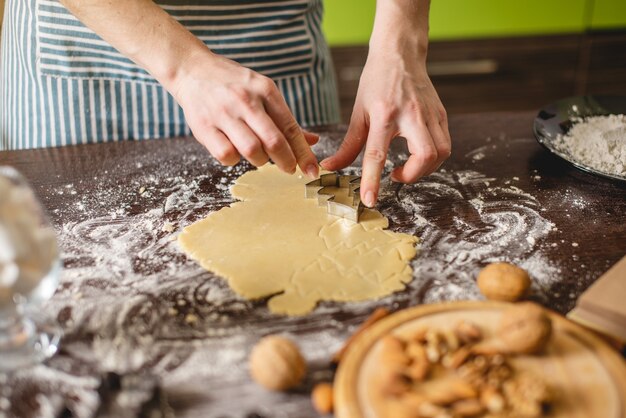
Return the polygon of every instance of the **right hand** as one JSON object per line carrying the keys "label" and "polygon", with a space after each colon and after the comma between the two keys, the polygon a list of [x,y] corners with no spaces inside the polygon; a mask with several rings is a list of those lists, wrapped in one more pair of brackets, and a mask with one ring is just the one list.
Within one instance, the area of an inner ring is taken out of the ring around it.
{"label": "right hand", "polygon": [[182,63],[170,90],[183,109],[187,121],[196,139],[223,165],[236,165],[242,157],[258,168],[271,160],[283,171],[292,174],[298,165],[302,172],[315,179],[318,175],[318,161],[309,146],[318,141],[315,135],[303,132],[291,113],[276,85],[271,79],[242,66],[233,61],[207,51],[190,57]]}

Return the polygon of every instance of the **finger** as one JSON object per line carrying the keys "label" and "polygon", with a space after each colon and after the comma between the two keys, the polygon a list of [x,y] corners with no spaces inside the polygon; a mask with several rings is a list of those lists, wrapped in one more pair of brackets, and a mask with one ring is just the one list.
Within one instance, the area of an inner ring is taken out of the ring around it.
{"label": "finger", "polygon": [[451,135],[450,135],[448,122],[447,115],[445,111],[443,111],[441,116],[439,120],[439,124],[448,144],[448,150],[446,160],[451,154],[452,150],[452,146]]}
{"label": "finger", "polygon": [[405,124],[401,131],[402,133],[407,132],[404,136],[406,137],[411,155],[405,164],[393,170],[391,176],[393,181],[405,183],[413,183],[425,175],[433,171],[436,167],[438,157],[438,153],[428,128],[425,124],[419,123],[415,120],[410,123]]}
{"label": "finger", "polygon": [[438,121],[432,121],[428,126],[434,144],[437,151],[438,158],[434,166],[433,171],[436,171],[451,154],[451,145],[449,137],[447,137],[440,124]]}
{"label": "finger", "polygon": [[229,119],[224,125],[224,129],[227,133],[230,140],[240,154],[254,166],[259,167],[263,165],[269,161],[269,157],[263,148],[261,141],[245,122],[239,119]]}
{"label": "finger", "polygon": [[388,124],[384,125],[382,124],[378,125],[373,122],[368,135],[363,158],[362,175],[360,189],[361,199],[366,206],[370,207],[374,206],[378,197],[381,175],[385,164],[386,158],[390,143],[397,131],[393,125]]}
{"label": "finger", "polygon": [[409,184],[411,183],[415,183],[418,179],[424,175],[424,169],[423,162],[422,158],[416,155],[410,155],[408,159],[402,166],[398,167],[393,170],[391,175],[391,179],[396,182]]}
{"label": "finger", "polygon": [[289,144],[284,136],[270,117],[263,111],[255,114],[247,116],[246,121],[260,139],[264,150],[278,167],[283,171],[292,174],[295,172],[297,161],[293,153]]}
{"label": "finger", "polygon": [[353,116],[346,134],[342,143],[337,151],[334,155],[323,160],[320,164],[324,168],[330,171],[338,170],[349,166],[357,157],[365,144],[368,133],[368,126],[363,116]]}
{"label": "finger", "polygon": [[[436,114],[433,118],[433,126],[436,132],[433,137],[439,156],[442,157],[442,162],[446,160],[451,154],[452,146],[448,123],[448,116],[446,111],[438,97],[437,96],[438,102],[434,106]],[[434,126],[435,123],[439,126]]]}
{"label": "finger", "polygon": [[440,111],[439,118],[439,123],[447,139],[451,142],[451,136],[449,130],[448,117],[446,112],[444,108]]}
{"label": "finger", "polygon": [[193,134],[198,140],[209,152],[216,159],[223,165],[230,166],[237,164],[240,160],[240,155],[225,135],[217,129],[211,127],[211,129],[204,131],[200,134]]}
{"label": "finger", "polygon": [[317,134],[309,132],[305,130],[302,130],[305,137],[305,139],[310,146],[314,145],[319,142],[320,136]]}
{"label": "finger", "polygon": [[275,136],[270,137],[271,140],[269,144],[264,141],[265,144],[274,146],[276,156],[283,159],[286,166],[288,161],[292,174],[295,170],[295,163],[299,166],[303,173],[306,173],[309,177],[316,178],[319,172],[317,159],[313,153],[300,127],[294,118],[285,101],[279,93],[275,93],[265,97],[265,107],[268,115],[271,119],[282,135],[283,141],[278,142]]}

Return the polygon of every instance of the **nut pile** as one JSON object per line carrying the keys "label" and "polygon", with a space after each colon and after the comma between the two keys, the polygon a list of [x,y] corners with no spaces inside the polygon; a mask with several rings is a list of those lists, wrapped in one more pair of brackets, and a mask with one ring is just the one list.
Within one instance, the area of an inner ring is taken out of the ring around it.
{"label": "nut pile", "polygon": [[[491,351],[487,353],[477,352],[473,349],[490,340],[484,339],[480,328],[472,323],[463,320],[450,329],[439,330],[423,328],[406,337],[401,338],[393,335],[384,336],[380,342],[380,378],[376,379],[374,390],[385,399],[386,417],[401,418],[423,418],[504,417],[534,418],[542,416],[550,401],[548,386],[536,377],[514,371],[507,357],[516,350]],[[502,319],[506,323],[506,312]],[[496,334],[495,340],[501,343]]]}

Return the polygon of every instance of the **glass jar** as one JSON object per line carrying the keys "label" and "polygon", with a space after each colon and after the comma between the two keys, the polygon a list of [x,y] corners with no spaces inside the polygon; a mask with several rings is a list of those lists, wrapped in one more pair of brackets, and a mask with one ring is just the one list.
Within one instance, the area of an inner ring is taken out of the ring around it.
{"label": "glass jar", "polygon": [[60,335],[58,328],[52,325],[42,323],[34,318],[32,314],[41,304],[52,296],[58,283],[60,272],[60,257],[55,233],[39,202],[23,177],[13,168],[0,166],[0,371],[10,371],[31,365],[51,356],[57,351]]}

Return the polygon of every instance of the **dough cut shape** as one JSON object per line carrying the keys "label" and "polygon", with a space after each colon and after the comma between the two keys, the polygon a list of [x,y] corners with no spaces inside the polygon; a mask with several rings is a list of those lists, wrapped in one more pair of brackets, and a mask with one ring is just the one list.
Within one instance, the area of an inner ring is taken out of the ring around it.
{"label": "dough cut shape", "polygon": [[386,230],[389,221],[377,211],[365,209],[359,223],[329,215],[324,206],[319,206],[316,200],[304,198],[304,186],[309,180],[299,172],[293,175],[282,173],[276,166],[268,164],[258,169],[248,172],[239,177],[231,188],[231,195],[240,200],[211,214],[205,218],[185,228],[177,239],[184,252],[206,269],[224,278],[236,293],[249,299],[272,296],[267,304],[271,312],[290,315],[303,315],[314,309],[318,301],[359,301],[382,297],[403,289],[412,278],[411,260],[416,254],[416,237]]}

